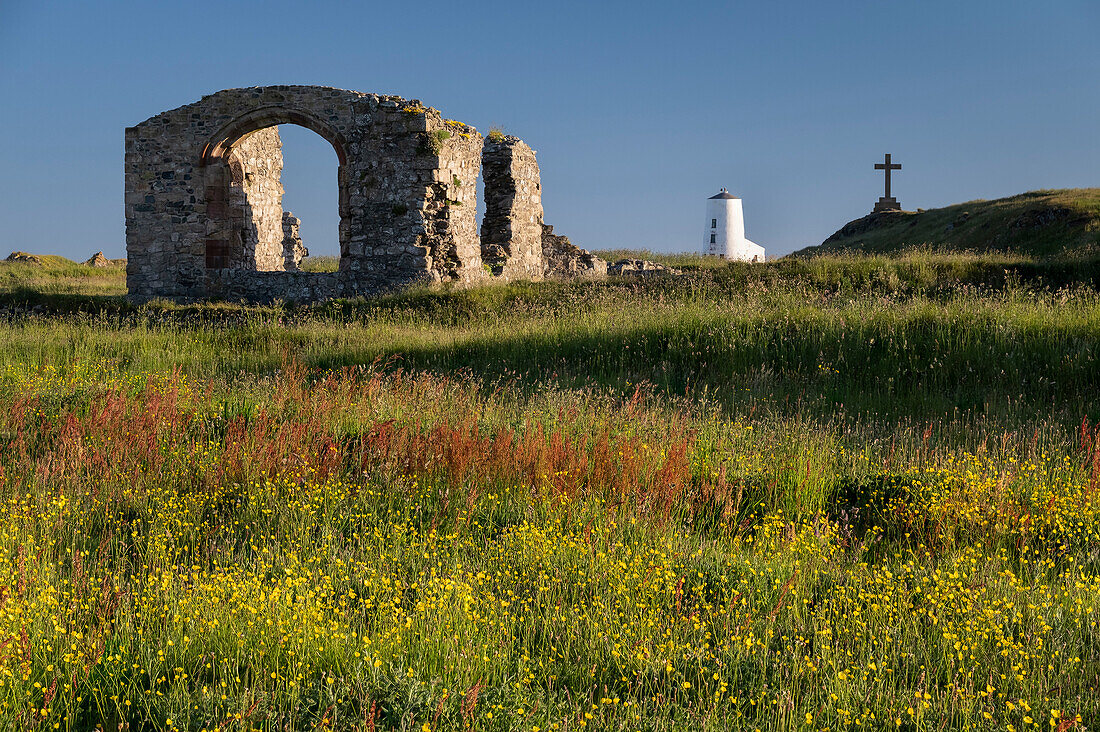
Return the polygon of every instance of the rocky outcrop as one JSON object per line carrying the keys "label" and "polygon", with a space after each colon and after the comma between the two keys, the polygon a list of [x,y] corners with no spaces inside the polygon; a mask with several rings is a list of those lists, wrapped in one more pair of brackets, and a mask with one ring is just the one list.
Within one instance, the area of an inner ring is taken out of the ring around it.
{"label": "rocky outcrop", "polygon": [[887,210],[874,212],[863,217],[849,222],[825,240],[822,244],[832,244],[849,238],[856,237],[893,225],[897,222],[916,214],[912,212],[897,210]]}
{"label": "rocky outcrop", "polygon": [[572,244],[568,237],[554,234],[552,225],[543,224],[541,238],[545,277],[565,277],[602,278],[607,276],[608,266],[606,261]]}
{"label": "rocky outcrop", "polygon": [[42,265],[43,261],[39,256],[19,251],[14,251],[7,257],[5,261],[15,263],[22,263],[27,264]]}
{"label": "rocky outcrop", "polygon": [[1052,206],[1026,210],[1014,219],[1010,225],[1013,230],[1031,230],[1060,225],[1067,226],[1088,224],[1089,218],[1088,213],[1062,206]]}
{"label": "rocky outcrop", "polygon": [[607,266],[607,273],[611,276],[642,277],[654,277],[673,276],[682,274],[681,270],[648,260],[630,259],[621,259]]}
{"label": "rocky outcrop", "polygon": [[109,267],[113,263],[107,258],[106,258],[102,251],[98,251],[83,263],[87,266],[99,268]]}

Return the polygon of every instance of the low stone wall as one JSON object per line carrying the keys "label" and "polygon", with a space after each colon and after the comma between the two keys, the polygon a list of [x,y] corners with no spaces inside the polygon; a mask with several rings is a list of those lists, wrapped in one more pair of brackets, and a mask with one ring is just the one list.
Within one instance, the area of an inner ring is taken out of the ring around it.
{"label": "low stone wall", "polygon": [[682,270],[648,260],[630,259],[621,259],[607,265],[606,271],[609,276],[634,277],[665,277],[682,275]]}
{"label": "low stone wall", "polygon": [[307,303],[340,297],[343,293],[340,272],[321,273],[274,271],[251,271],[239,269],[224,269],[210,271],[206,282],[208,297],[233,301],[246,301],[264,303],[283,301]]}

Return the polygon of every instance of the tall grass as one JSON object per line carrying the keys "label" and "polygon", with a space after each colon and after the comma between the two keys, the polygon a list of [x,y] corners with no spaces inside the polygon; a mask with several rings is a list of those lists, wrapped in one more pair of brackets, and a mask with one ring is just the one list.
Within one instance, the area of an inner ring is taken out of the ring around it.
{"label": "tall grass", "polygon": [[334,304],[303,311],[225,307],[152,309],[16,319],[3,326],[0,363],[63,363],[111,355],[138,371],[179,366],[191,375],[228,377],[273,373],[288,355],[312,367],[335,368],[383,359],[409,369],[472,374],[488,384],[511,380],[534,390],[545,384],[627,390],[642,382],[674,395],[707,395],[729,413],[804,415],[831,422],[914,422],[993,419],[1003,428],[1024,429],[1039,415],[1072,430],[1082,419],[1100,420],[1095,401],[1076,398],[1100,389],[1096,335],[1100,326],[1100,301],[1092,289],[1045,291],[1024,288],[963,292],[948,296],[829,292],[807,287],[751,285],[743,291],[708,287],[637,297],[632,287],[556,287],[547,283],[548,296],[532,285],[473,292],[431,293],[371,303]]}
{"label": "tall grass", "polygon": [[31,313],[9,299],[0,338],[0,727],[15,729],[590,729],[1082,728],[1100,717],[1100,637],[1100,433],[1096,426],[1098,300],[1092,286],[1008,273],[1004,262],[837,260],[717,269],[666,283],[521,284],[462,291],[428,291],[313,307],[171,306],[44,298]]}
{"label": "tall grass", "polygon": [[1092,428],[1082,428],[1082,444],[1054,456],[1016,445],[1005,463],[932,446],[916,461],[868,445],[859,453],[813,429],[725,420],[639,392],[626,399],[557,391],[521,400],[456,379],[366,369],[311,375],[289,362],[253,402],[176,374],[126,375],[87,361],[68,373],[10,371],[2,419],[5,522],[0,538],[0,572],[8,588],[2,635],[10,641],[0,713],[15,728],[42,720],[76,729],[127,724],[155,728],[370,726],[512,729],[560,725],[652,728],[872,724],[876,720],[962,727],[986,713],[1000,722],[1096,715],[1096,491],[1100,455]]}

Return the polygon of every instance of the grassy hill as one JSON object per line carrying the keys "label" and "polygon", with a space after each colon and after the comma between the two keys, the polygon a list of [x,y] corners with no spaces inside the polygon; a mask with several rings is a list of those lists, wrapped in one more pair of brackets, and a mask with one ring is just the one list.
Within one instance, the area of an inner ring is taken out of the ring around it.
{"label": "grassy hill", "polygon": [[[43,296],[76,295],[87,297],[109,297],[120,298],[126,294],[124,260],[111,260],[108,266],[94,267],[56,255],[32,254],[14,251],[8,260],[0,260],[0,295],[25,300],[40,300]],[[26,259],[12,261],[17,255]]]}
{"label": "grassy hill", "polygon": [[1042,190],[990,201],[977,200],[937,209],[876,213],[850,222],[819,245],[795,252],[793,256],[845,253],[863,253],[886,254],[919,248],[941,251],[999,252],[1044,257],[1097,253],[1100,249],[1100,188],[1083,189]]}

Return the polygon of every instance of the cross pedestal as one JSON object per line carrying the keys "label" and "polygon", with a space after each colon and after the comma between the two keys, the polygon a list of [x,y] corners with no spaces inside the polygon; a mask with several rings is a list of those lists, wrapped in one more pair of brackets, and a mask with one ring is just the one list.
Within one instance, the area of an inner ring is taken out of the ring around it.
{"label": "cross pedestal", "polygon": [[890,197],[881,197],[876,203],[872,212],[895,211],[901,211],[901,204],[892,196]]}

